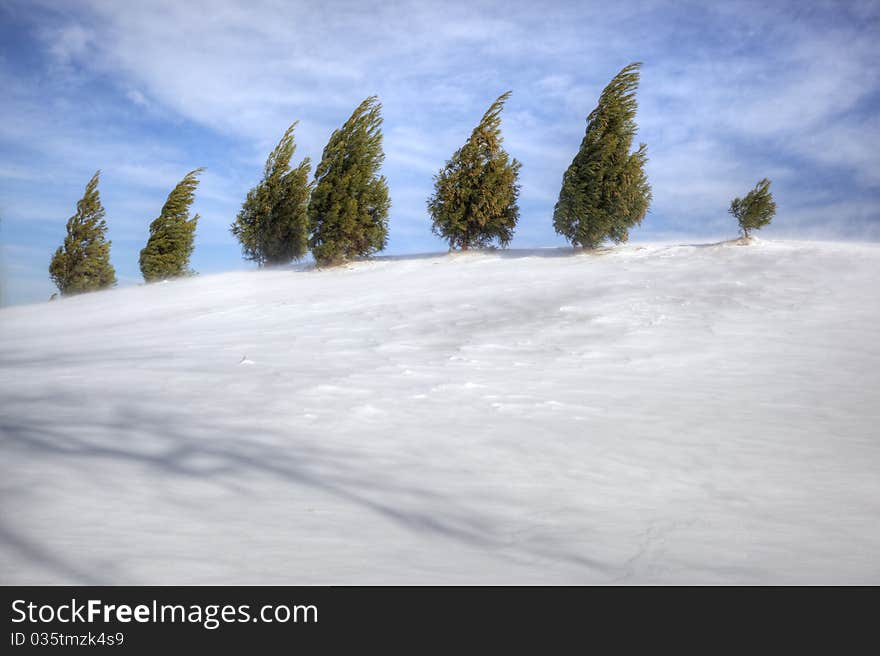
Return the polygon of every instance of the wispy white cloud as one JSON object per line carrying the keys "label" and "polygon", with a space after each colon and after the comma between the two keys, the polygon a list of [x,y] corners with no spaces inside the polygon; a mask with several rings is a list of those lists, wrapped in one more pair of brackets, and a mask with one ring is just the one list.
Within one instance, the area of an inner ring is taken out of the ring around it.
{"label": "wispy white cloud", "polygon": [[69,23],[53,29],[45,30],[44,40],[48,43],[50,51],[57,61],[64,64],[69,64],[72,60],[84,58],[94,43],[95,36],[93,31],[78,23]]}

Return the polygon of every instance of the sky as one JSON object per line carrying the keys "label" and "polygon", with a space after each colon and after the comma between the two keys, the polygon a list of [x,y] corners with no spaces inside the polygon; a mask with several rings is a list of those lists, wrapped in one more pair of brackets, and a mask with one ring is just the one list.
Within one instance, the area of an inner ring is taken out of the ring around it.
{"label": "sky", "polygon": [[3,305],[44,301],[55,291],[47,267],[92,173],[102,170],[100,188],[119,286],[142,283],[137,257],[169,191],[190,169],[206,166],[192,210],[201,214],[191,266],[202,274],[252,267],[228,230],[248,190],[259,181],[265,158],[290,123],[297,120],[295,162],[308,155],[315,166],[330,135],[365,97],[376,93],[383,104],[385,164],[391,199],[388,254],[444,251],[445,244],[432,235],[425,205],[437,171],[466,138],[495,97],[513,91],[501,118],[505,149],[522,162],[519,224],[511,248],[566,245],[552,228],[552,213],[564,173],[580,143],[588,116],[604,86],[626,63],[642,61],[637,140],[647,144],[654,201],[642,225],[631,233],[632,241],[706,241],[736,237],[737,227],[726,207],[768,176],[778,208],[776,218],[760,237],[880,241],[880,153],[880,38],[880,2],[638,2],[332,1],[301,2],[277,0],[222,1],[0,0],[0,282]]}

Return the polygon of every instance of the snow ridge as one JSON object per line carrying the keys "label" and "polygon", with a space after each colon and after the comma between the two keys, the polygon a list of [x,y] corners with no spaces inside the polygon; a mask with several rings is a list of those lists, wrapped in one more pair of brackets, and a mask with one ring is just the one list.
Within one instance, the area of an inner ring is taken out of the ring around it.
{"label": "snow ridge", "polygon": [[638,244],[587,253],[553,249],[378,258],[326,271],[303,267],[205,276],[0,310],[0,480],[6,511],[0,519],[0,578],[6,583],[210,584],[261,583],[601,583],[605,582],[880,583],[880,437],[880,350],[875,334],[880,318],[880,245],[754,241],[749,244]]}

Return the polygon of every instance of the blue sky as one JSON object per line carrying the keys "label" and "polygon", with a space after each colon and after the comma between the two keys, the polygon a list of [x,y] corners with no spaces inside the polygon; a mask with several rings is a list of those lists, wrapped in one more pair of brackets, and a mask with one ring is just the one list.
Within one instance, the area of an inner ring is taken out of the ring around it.
{"label": "blue sky", "polygon": [[481,2],[347,2],[221,1],[0,0],[0,271],[4,304],[46,300],[54,290],[46,268],[87,181],[96,168],[102,170],[101,190],[119,285],[139,284],[138,254],[170,188],[190,169],[206,166],[193,210],[201,214],[192,264],[202,274],[248,267],[228,229],[248,189],[258,181],[266,155],[290,123],[298,119],[296,159],[309,155],[315,164],[328,137],[364,97],[377,93],[383,105],[387,176],[392,200],[388,253],[439,251],[445,246],[431,235],[425,204],[435,172],[462,142],[490,103],[503,91],[513,90],[502,123],[507,151],[522,162],[521,218],[512,248],[563,245],[550,220],[562,177],[583,136],[585,120],[606,82],[627,62],[644,61],[639,98],[639,140],[647,142],[654,204],[632,240],[705,240],[736,236],[736,227],[726,211],[730,198],[744,193],[764,176],[772,178],[778,216],[762,237],[879,240],[880,108],[880,2]]}

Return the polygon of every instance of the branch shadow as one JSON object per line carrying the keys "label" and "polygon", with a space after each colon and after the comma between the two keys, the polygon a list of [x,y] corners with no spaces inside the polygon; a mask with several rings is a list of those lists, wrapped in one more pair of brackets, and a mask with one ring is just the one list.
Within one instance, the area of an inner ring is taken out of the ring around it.
{"label": "branch shadow", "polygon": [[[120,408],[113,420],[90,421],[78,420],[62,425],[33,413],[0,416],[0,450],[20,450],[38,460],[53,459],[75,467],[105,460],[117,466],[134,465],[155,471],[161,477],[179,477],[203,482],[240,494],[250,476],[273,477],[289,485],[308,488],[386,520],[407,531],[464,545],[516,562],[540,559],[567,563],[590,571],[595,579],[610,579],[617,569],[556,545],[523,543],[506,538],[500,523],[487,511],[476,508],[487,498],[459,502],[444,491],[405,482],[382,465],[365,461],[365,456],[318,446],[315,439],[305,445],[282,432],[202,419],[196,423],[191,415],[148,416],[131,405]],[[12,527],[0,525],[0,546],[65,578],[88,584],[121,582],[108,579],[109,571],[71,564],[44,546],[22,537]],[[70,404],[74,400],[59,398],[36,400],[32,398],[14,405],[33,408]]]}
{"label": "branch shadow", "polygon": [[105,582],[103,578],[73,564],[34,541],[26,538],[4,523],[0,521],[0,544],[5,552],[15,554],[22,560],[27,561],[46,571],[55,577],[59,577],[65,581],[71,581],[85,585],[99,585]]}

